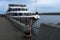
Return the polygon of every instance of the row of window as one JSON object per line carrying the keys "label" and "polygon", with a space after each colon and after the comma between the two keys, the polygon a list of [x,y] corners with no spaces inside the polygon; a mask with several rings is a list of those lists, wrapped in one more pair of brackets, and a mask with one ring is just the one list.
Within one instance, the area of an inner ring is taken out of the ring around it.
{"label": "row of window", "polygon": [[18,8],[12,9],[10,7],[8,11],[27,11],[27,9],[22,9]]}
{"label": "row of window", "polygon": [[9,6],[15,6],[26,7],[26,5],[19,5],[9,4]]}
{"label": "row of window", "polygon": [[32,15],[29,13],[23,13],[25,14],[21,13],[9,13],[8,15],[12,16],[16,16],[27,15]]}
{"label": "row of window", "polygon": [[24,14],[20,13],[16,14],[18,13],[10,13],[7,15],[11,16],[15,16],[20,15],[20,16]]}

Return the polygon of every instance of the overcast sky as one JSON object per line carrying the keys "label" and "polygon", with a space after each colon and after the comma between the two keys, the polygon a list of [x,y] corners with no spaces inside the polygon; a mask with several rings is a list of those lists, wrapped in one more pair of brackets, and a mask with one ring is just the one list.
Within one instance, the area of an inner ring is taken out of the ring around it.
{"label": "overcast sky", "polygon": [[35,4],[35,0],[4,0],[0,0],[0,13],[5,13],[8,9],[8,4],[26,4],[29,11],[35,12],[36,10],[35,9],[37,8],[37,11],[40,12],[60,12],[60,0],[36,0],[38,2],[36,3]]}

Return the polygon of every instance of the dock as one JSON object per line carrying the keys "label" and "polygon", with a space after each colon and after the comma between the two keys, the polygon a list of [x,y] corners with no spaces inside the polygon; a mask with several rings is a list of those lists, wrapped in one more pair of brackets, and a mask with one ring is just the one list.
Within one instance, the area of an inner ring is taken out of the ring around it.
{"label": "dock", "polygon": [[[14,26],[6,17],[0,17],[0,40],[28,40],[28,39],[24,37],[24,33],[23,33]],[[32,38],[32,40],[33,40],[33,39]]]}
{"label": "dock", "polygon": [[22,37],[23,33],[19,31],[19,30],[14,27],[14,25],[13,25],[8,21],[10,20],[8,20],[4,17],[0,17],[0,40],[22,40],[21,35]]}

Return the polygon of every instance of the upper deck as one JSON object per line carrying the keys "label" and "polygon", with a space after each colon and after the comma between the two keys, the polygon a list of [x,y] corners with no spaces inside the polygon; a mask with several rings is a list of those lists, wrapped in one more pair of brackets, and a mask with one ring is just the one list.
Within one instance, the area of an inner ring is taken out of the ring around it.
{"label": "upper deck", "polygon": [[26,5],[24,4],[9,4],[9,6],[13,6],[11,7],[15,6],[26,7]]}

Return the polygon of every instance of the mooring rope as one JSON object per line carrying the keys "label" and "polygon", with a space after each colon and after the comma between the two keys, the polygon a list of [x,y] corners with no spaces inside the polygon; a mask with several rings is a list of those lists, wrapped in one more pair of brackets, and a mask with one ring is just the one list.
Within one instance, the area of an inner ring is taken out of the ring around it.
{"label": "mooring rope", "polygon": [[30,39],[28,40],[32,40],[32,30],[33,20],[34,19],[30,18],[31,22],[30,20]]}

